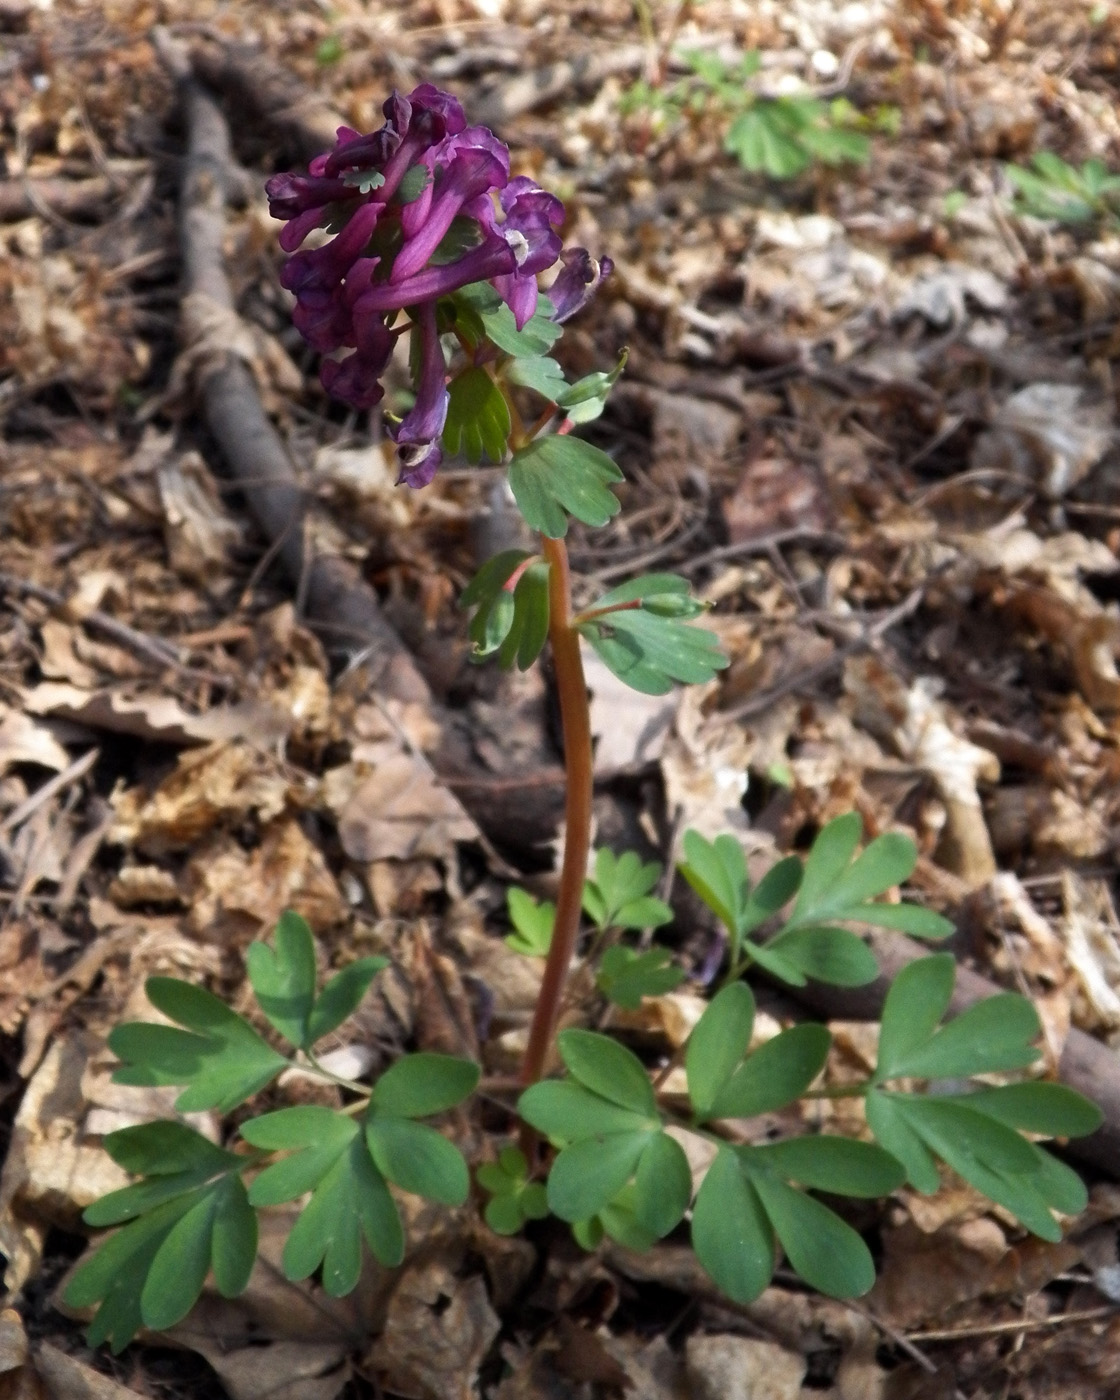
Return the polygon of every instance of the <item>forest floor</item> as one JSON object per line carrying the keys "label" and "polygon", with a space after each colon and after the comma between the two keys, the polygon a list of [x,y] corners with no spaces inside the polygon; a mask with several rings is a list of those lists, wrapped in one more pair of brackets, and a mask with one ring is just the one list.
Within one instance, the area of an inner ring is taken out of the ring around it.
{"label": "forest floor", "polygon": [[[959,960],[1037,1003],[1051,1072],[1074,1036],[1120,1047],[1120,674],[1120,501],[1114,365],[1120,349],[1120,202],[1090,198],[1076,223],[1026,210],[1006,169],[1040,153],[1120,167],[1120,6],[1083,0],[708,0],[691,4],[522,0],[332,0],[330,7],[250,0],[0,0],[0,420],[0,1114],[7,1129],[0,1196],[7,1310],[0,1318],[0,1397],[328,1400],[362,1396],[560,1400],[606,1396],[891,1400],[1120,1396],[1120,1157],[1083,1161],[1092,1204],[1055,1245],[1033,1240],[961,1181],[928,1198],[904,1190],[855,1218],[881,1265],[876,1289],[852,1305],[814,1296],[783,1272],[755,1305],[723,1303],[683,1246],[587,1254],[551,1225],[507,1241],[487,1234],[473,1209],[415,1218],[406,1265],[339,1303],[263,1265],[243,1300],[208,1295],[185,1323],[112,1357],[89,1350],[58,1289],[88,1241],[81,1210],[125,1179],[98,1145],[106,1132],[168,1112],[175,1091],[113,1085],[107,1031],[148,1011],[143,980],[155,972],[202,982],[247,1010],[243,953],[289,907],[307,917],[328,967],[377,951],[394,959],[346,1033],[382,1062],[403,1046],[481,1054],[490,1075],[512,1074],[539,979],[538,963],[507,948],[506,888],[553,891],[563,776],[546,676],[472,667],[457,596],[479,562],[517,536],[492,472],[451,465],[423,492],[400,488],[380,424],[330,404],[292,325],[262,183],[329,144],[337,121],[372,130],[388,91],[436,81],[512,146],[515,166],[565,199],[568,239],[614,259],[615,273],[560,348],[575,374],[630,359],[594,438],[624,469],[623,508],[608,530],[571,536],[578,588],[656,568],[688,575],[732,661],[712,686],[639,698],[592,666],[599,844],[671,863],[683,830],[735,831],[758,860],[805,845],[828,818],[855,806],[869,831],[907,830],[921,851],[912,894],[955,920]],[[229,124],[233,160],[224,254],[237,312],[209,319],[187,300],[179,213],[187,124],[167,54],[183,50]],[[867,158],[773,179],[746,170],[723,145],[742,86],[771,95],[809,88],[869,144]],[[296,487],[264,483],[206,425],[198,387],[229,352],[250,365],[266,412],[286,446]],[[619,1022],[651,1061],[670,1056],[696,1015],[702,989],[688,983]],[[841,1000],[825,1004],[839,1077],[875,1063],[874,1029]],[[732,95],[669,113],[655,99],[686,79],[692,49],[723,65]],[[669,942],[690,975],[703,965],[713,934],[676,886]],[[500,1107],[460,1129],[476,1161],[509,1129]],[[1120,1132],[1120,1066],[1093,1091]],[[770,1028],[805,1014],[795,1001],[761,992]],[[762,55],[754,77],[732,76],[748,50]]]}

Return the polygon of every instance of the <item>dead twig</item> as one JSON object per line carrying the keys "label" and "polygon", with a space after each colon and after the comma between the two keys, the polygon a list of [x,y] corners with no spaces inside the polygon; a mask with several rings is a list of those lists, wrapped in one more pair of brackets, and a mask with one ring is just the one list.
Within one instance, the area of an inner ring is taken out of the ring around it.
{"label": "dead twig", "polygon": [[[79,622],[143,658],[165,668],[169,668],[187,679],[225,688],[234,684],[230,675],[195,667],[183,662],[175,647],[163,640],[143,633],[99,610],[95,609],[81,615]],[[67,600],[63,594],[55,590],[11,574],[0,573],[0,590],[40,601],[55,609],[65,612]]]}
{"label": "dead twig", "polygon": [[835,650],[831,655],[819,662],[797,671],[765,690],[756,694],[730,710],[716,713],[711,716],[708,724],[715,725],[739,721],[765,711],[786,695],[800,691],[829,675],[851,657],[869,648],[899,622],[917,610],[923,599],[926,589],[924,584],[914,590],[900,603],[883,614],[873,623],[868,623],[860,635]]}

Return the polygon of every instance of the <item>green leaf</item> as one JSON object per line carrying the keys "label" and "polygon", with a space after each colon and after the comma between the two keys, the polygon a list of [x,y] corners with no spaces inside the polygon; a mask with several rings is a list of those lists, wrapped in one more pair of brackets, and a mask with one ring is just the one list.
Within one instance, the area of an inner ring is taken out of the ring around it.
{"label": "green leaf", "polygon": [[511,886],[507,890],[507,905],[511,921],[517,933],[507,936],[504,941],[512,949],[527,956],[546,957],[550,947],[555,919],[556,905],[549,901],[538,902],[520,887]]}
{"label": "green leaf", "polygon": [[497,1162],[482,1164],[475,1173],[479,1185],[494,1195],[485,1208],[486,1222],[500,1235],[516,1234],[526,1220],[544,1218],[548,1213],[547,1193],[543,1184],[529,1180],[527,1159],[519,1149],[511,1146],[502,1149]]}
{"label": "green leaf", "polygon": [[746,1053],[753,1029],[755,1002],[749,987],[744,982],[735,982],[726,986],[713,998],[692,1031],[687,1044],[685,1064],[690,1099],[699,1122],[710,1116],[713,1104]]}
{"label": "green leaf", "polygon": [[569,1143],[606,1134],[640,1131],[654,1126],[650,1114],[623,1108],[570,1080],[558,1081],[552,1080],[533,1085],[522,1094],[518,1103],[518,1116],[555,1142]]}
{"label": "green leaf", "polygon": [[213,1108],[225,1114],[255,1094],[289,1064],[286,1058],[271,1048],[248,1023],[208,991],[177,979],[150,977],[145,986],[151,1004],[183,1029],[142,1022],[127,1023],[112,1030],[107,1044],[123,1063],[113,1076],[114,1082],[140,1086],[187,1085],[176,1101],[176,1109],[183,1113]]}
{"label": "green leaf", "polygon": [[289,1234],[281,1259],[285,1274],[293,1282],[309,1277],[321,1264],[323,1288],[332,1297],[346,1296],[357,1284],[361,1269],[361,1243],[363,1235],[375,1258],[386,1267],[396,1267],[404,1255],[404,1237],[397,1208],[380,1173],[371,1160],[363,1138],[354,1124],[355,1134],[322,1177]]}
{"label": "green leaf", "polygon": [[406,170],[395,191],[393,198],[395,202],[401,205],[407,205],[417,200],[432,180],[432,175],[426,166],[418,164],[410,167]]}
{"label": "green leaf", "polygon": [[906,1178],[904,1167],[892,1154],[868,1143],[831,1135],[792,1138],[750,1150],[752,1157],[772,1165],[779,1175],[807,1187],[838,1194],[872,1199],[885,1196],[902,1185]]}
{"label": "green leaf", "polygon": [[630,1111],[652,1117],[657,1117],[656,1097],[645,1069],[634,1054],[610,1037],[580,1029],[562,1031],[556,1039],[561,1058],[574,1078],[587,1089],[612,1103]]}
{"label": "green leaf", "polygon": [[[634,1200],[634,1185],[629,1185],[593,1218],[610,1237],[627,1248],[640,1253],[649,1250],[656,1241],[656,1237],[643,1225],[636,1214]],[[573,1224],[573,1234],[580,1227]]]}
{"label": "green leaf", "polygon": [[930,1038],[949,1006],[955,977],[955,960],[950,953],[919,958],[908,965],[896,976],[885,999],[881,1021],[876,1083],[895,1076],[898,1072],[897,1067]]}
{"label": "green leaf", "polygon": [[766,104],[760,103],[736,118],[725,135],[724,148],[736,157],[744,168],[753,172],[762,172],[776,179],[788,179],[800,173],[810,164],[810,156],[802,145],[781,128]]}
{"label": "green leaf", "polygon": [[656,863],[644,864],[635,852],[628,851],[617,857],[609,849],[603,848],[596,852],[596,876],[585,882],[582,907],[601,931],[611,927],[642,929],[659,926],[672,920],[672,911],[664,902],[647,896],[660,878],[662,868]]}
{"label": "green leaf", "polygon": [[[246,1287],[257,1251],[257,1222],[239,1174],[247,1160],[214,1146],[183,1125],[163,1121],[110,1134],[105,1144],[118,1159],[149,1170],[147,1180],[104,1197],[89,1207],[84,1216],[91,1225],[127,1223],[79,1267],[66,1291],[67,1302],[78,1308],[100,1303],[89,1333],[93,1346],[108,1339],[116,1352],[125,1346],[142,1324],[160,1331],[177,1324],[192,1308],[212,1267],[222,1296],[234,1297]],[[168,1149],[168,1162],[152,1160],[162,1144]]]}
{"label": "green leaf", "polygon": [[363,1235],[378,1261],[392,1268],[403,1258],[404,1238],[399,1216],[383,1177],[370,1158],[367,1143],[354,1119],[324,1107],[311,1105],[276,1111],[241,1125],[242,1136],[253,1145],[270,1150],[296,1149],[293,1155],[264,1169],[252,1184],[248,1198],[253,1205],[275,1205],[313,1191],[291,1232],[283,1253],[284,1274],[293,1281],[306,1278],[322,1265],[324,1289],[333,1297],[343,1296],[355,1287],[361,1269],[361,1239]]}
{"label": "green leaf", "polygon": [[245,1159],[219,1148],[186,1125],[164,1120],[112,1132],[104,1140],[105,1149],[113,1159],[131,1173],[144,1176],[145,1180],[110,1193],[91,1204],[82,1215],[85,1223],[95,1228],[121,1224],[245,1166]]}
{"label": "green leaf", "polygon": [[228,1299],[239,1296],[248,1285],[256,1255],[258,1242],[258,1226],[256,1213],[251,1206],[243,1181],[238,1177],[230,1177],[222,1183],[212,1218],[211,1233],[211,1260],[215,1283],[220,1294]]}
{"label": "green leaf", "polygon": [[576,624],[576,628],[615,675],[632,689],[648,694],[665,694],[677,683],[694,684],[708,681],[729,663],[715,635],[706,629],[643,609],[612,612],[604,617],[587,619]]}
{"label": "green leaf", "polygon": [[953,1078],[1024,1067],[1038,1059],[1038,1052],[1030,1043],[1040,1031],[1037,1013],[1029,1001],[1017,994],[1005,993],[980,1001],[940,1029],[934,1029],[949,1004],[956,967],[951,955],[943,954],[917,960],[904,969],[895,980],[884,1004],[876,1082],[898,1077]]}
{"label": "green leaf", "polygon": [[308,1022],[308,1044],[311,1045],[336,1029],[354,1013],[365,996],[374,977],[389,964],[389,959],[382,956],[367,956],[345,966],[326,983],[315,1004]]}
{"label": "green leaf", "polygon": [[692,888],[725,925],[733,939],[733,955],[736,951],[749,891],[749,883],[745,857],[739,843],[732,835],[723,834],[710,843],[698,832],[690,830],[684,834],[683,845],[685,860],[679,866],[680,872]]}
{"label": "green leaf", "polygon": [[598,1213],[619,1193],[633,1175],[645,1150],[657,1129],[637,1132],[611,1133],[598,1138],[587,1138],[565,1148],[557,1155],[548,1178],[547,1191],[549,1207],[559,1218],[571,1222],[583,1220]]}
{"label": "green leaf", "polygon": [[292,1150],[293,1154],[264,1168],[250,1186],[250,1201],[255,1206],[273,1206],[295,1199],[316,1185],[358,1135],[358,1127],[350,1117],[323,1105],[302,1105],[275,1111],[247,1121],[240,1128],[241,1136],[253,1146],[272,1152]]}
{"label": "green leaf", "polygon": [[822,1070],[831,1044],[831,1036],[824,1026],[808,1023],[790,1028],[762,1045],[748,1057],[718,1093],[707,1118],[749,1117],[778,1109],[800,1097]]}
{"label": "green leaf", "polygon": [[693,1208],[691,1230],[693,1248],[701,1264],[721,1290],[734,1302],[746,1304],[757,1298],[769,1284],[775,1265],[773,1231],[756,1190],[741,1168],[739,1160],[730,1148],[721,1146],[701,1185]]}
{"label": "green leaf", "polygon": [[1029,1043],[1040,1035],[1041,1027],[1037,1012],[1029,1000],[1015,993],[1003,993],[975,1004],[940,1029],[925,1046],[918,1048],[896,1066],[896,1074],[925,1078],[947,1078],[1021,1068],[1035,1062],[1041,1053]]}
{"label": "green leaf", "polygon": [[1074,1173],[982,1109],[987,1092],[951,1098],[873,1092],[867,1098],[868,1122],[879,1141],[906,1165],[910,1181],[927,1195],[937,1190],[939,1183],[931,1152],[935,1153],[976,1188],[1016,1216],[1028,1229],[1048,1240],[1058,1240],[1062,1234],[1050,1211],[1054,1209],[1076,1212],[1084,1207],[1086,1191]]}
{"label": "green leaf", "polygon": [[768,946],[762,946],[749,939],[743,941],[743,962],[739,967],[745,967],[751,960],[772,976],[790,985],[800,987],[806,985],[808,979],[795,962],[787,958],[779,951],[774,951]]}
{"label": "green leaf", "polygon": [[848,812],[832,820],[819,832],[805,861],[798,898],[791,917],[791,923],[803,916],[812,915],[829,900],[855,854],[862,830],[862,821],[856,812]]}
{"label": "green leaf", "polygon": [[934,1158],[921,1137],[913,1128],[899,1105],[900,1096],[873,1090],[865,1096],[865,1109],[868,1125],[881,1146],[904,1166],[907,1178],[915,1189],[926,1195],[935,1194],[940,1187],[940,1178]]}
{"label": "green leaf", "polygon": [[843,928],[803,927],[781,932],[765,946],[769,952],[778,954],[809,978],[839,986],[858,986],[874,981],[879,974],[879,966],[873,953],[857,935]]}
{"label": "green leaf", "polygon": [[143,1326],[140,1300],[144,1282],[156,1255],[162,1247],[172,1228],[194,1202],[190,1196],[177,1198],[132,1222],[109,1238],[92,1257],[81,1264],[66,1289],[65,1300],[70,1307],[84,1308],[100,1304],[87,1332],[88,1343],[95,1348],[108,1341],[114,1353],[119,1353]]}
{"label": "green leaf", "polygon": [[176,1222],[153,1259],[141,1293],[141,1315],[149,1325],[158,1330],[170,1328],[185,1317],[201,1293],[210,1265],[210,1254],[215,1201],[212,1193],[201,1196]]}
{"label": "green leaf", "polygon": [[597,987],[611,1002],[625,1009],[636,1010],[645,996],[657,996],[672,991],[684,980],[685,972],[673,964],[670,950],[656,946],[641,952],[617,945],[607,949],[602,958],[596,980]]}
{"label": "green leaf", "polygon": [[1037,1170],[1030,1180],[1049,1207],[1068,1215],[1078,1215],[1088,1206],[1088,1193],[1085,1185],[1075,1171],[1064,1163],[1059,1161],[1037,1144],[1031,1144],[1039,1163]]}
{"label": "green leaf", "polygon": [[792,1268],[814,1288],[828,1296],[840,1298],[857,1296],[867,1292],[875,1282],[874,1264],[866,1245],[857,1233],[825,1205],[768,1173],[751,1173],[751,1181]]}
{"label": "green leaf", "polygon": [[376,1116],[367,1123],[366,1136],[370,1154],[382,1175],[405,1191],[452,1206],[463,1205],[469,1192],[469,1171],[458,1148],[430,1126],[402,1118]]}
{"label": "green leaf", "polygon": [[562,333],[562,327],[550,320],[555,308],[546,296],[539,297],[536,312],[521,330],[517,330],[514,315],[487,282],[462,287],[454,296],[457,306],[465,307],[481,325],[485,338],[502,351],[516,357],[536,357],[546,354]]}
{"label": "green leaf", "polygon": [[744,932],[756,927],[774,914],[798,892],[803,876],[803,866],[799,857],[792,855],[780,860],[764,875],[753,892],[744,913]]}
{"label": "green leaf", "polygon": [[301,916],[292,911],[285,911],[276,924],[273,948],[262,942],[252,942],[247,951],[248,976],[261,1009],[274,1028],[294,1046],[305,1050],[309,1046],[308,1027],[315,996],[316,976],[315,950],[311,929]]}
{"label": "green leaf", "polygon": [[620,503],[608,486],[624,479],[620,470],[605,453],[586,442],[568,435],[554,435],[536,439],[515,453],[509,468],[509,484],[521,513],[530,527],[551,538],[562,538],[567,532],[569,514],[586,524],[598,527],[606,524],[620,509]]}
{"label": "green leaf", "polygon": [[569,387],[565,386],[555,401],[574,425],[581,425],[594,420],[601,416],[610,392],[625,366],[629,352],[624,348],[615,367],[609,372],[595,371],[585,376]]}
{"label": "green leaf", "polygon": [[448,385],[449,402],[442,438],[444,449],[451,454],[462,454],[470,463],[480,463],[485,456],[495,463],[501,463],[506,455],[511,429],[510,413],[505,397],[487,370],[481,366],[470,366],[454,377]]}
{"label": "green leaf", "polygon": [[514,612],[512,625],[499,651],[499,664],[507,670],[515,661],[520,671],[525,671],[534,663],[542,651],[548,635],[550,616],[549,581],[550,567],[545,561],[536,561],[524,570],[514,589]]}
{"label": "green leaf", "polygon": [[502,369],[503,376],[510,382],[529,388],[551,403],[557,403],[569,387],[562,368],[556,360],[545,356],[515,358]]}
{"label": "green leaf", "polygon": [[655,1238],[664,1238],[682,1221],[692,1196],[692,1176],[687,1157],[678,1142],[664,1132],[659,1132],[649,1141],[639,1160],[633,1187],[633,1208],[640,1225]]}
{"label": "green leaf", "polygon": [[940,1158],[966,1177],[974,1163],[981,1163],[998,1171],[1029,1175],[1038,1167],[1031,1144],[1013,1130],[969,1106],[965,1100],[928,1095],[901,1095],[901,1110],[912,1127]]}
{"label": "green leaf", "polygon": [[1097,1130],[1103,1122],[1103,1115],[1098,1106],[1077,1092],[1061,1084],[1041,1081],[1034,1081],[983,1090],[967,1096],[966,1102],[974,1108],[1013,1128],[1058,1137],[1073,1137],[1087,1135]]}
{"label": "green leaf", "polygon": [[413,1118],[425,1117],[443,1112],[459,1104],[475,1090],[480,1076],[480,1067],[472,1061],[437,1053],[423,1052],[401,1057],[378,1080],[371,1093],[371,1108],[376,1114]]}
{"label": "green leaf", "polygon": [[853,916],[863,923],[891,929],[914,937],[926,939],[942,939],[952,934],[955,927],[951,921],[931,910],[922,906],[906,903],[862,904]]}
{"label": "green leaf", "polygon": [[[199,1183],[216,1171],[224,1170],[236,1157],[218,1146],[187,1125],[173,1120],[156,1120],[109,1133],[103,1140],[103,1148],[115,1162],[131,1174],[157,1176],[197,1171]],[[124,1215],[113,1220],[99,1223],[118,1223]],[[86,1216],[87,1223],[95,1223]],[[110,1198],[105,1196],[99,1204]]]}
{"label": "green leaf", "polygon": [[475,659],[481,659],[499,650],[510,635],[516,620],[515,591],[506,586],[514,574],[531,556],[526,551],[510,550],[494,556],[481,567],[462,594],[460,607],[476,609],[468,627]]}

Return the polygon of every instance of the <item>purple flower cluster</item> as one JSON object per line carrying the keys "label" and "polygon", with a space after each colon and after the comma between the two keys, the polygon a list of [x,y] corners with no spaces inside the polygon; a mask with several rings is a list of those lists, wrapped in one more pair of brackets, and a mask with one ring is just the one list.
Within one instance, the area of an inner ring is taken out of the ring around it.
{"label": "purple flower cluster", "polygon": [[[271,215],[286,222],[279,239],[288,256],[280,281],[296,295],[294,322],[311,347],[325,353],[352,346],[347,358],[323,360],[320,377],[329,393],[357,408],[370,408],[383,397],[382,379],[400,329],[392,324],[403,309],[420,338],[415,405],[391,431],[398,445],[402,481],[416,487],[431,481],[441,459],[440,441],[449,401],[435,308],[439,299],[469,284],[488,281],[508,305],[520,329],[537,306],[537,274],[553,265],[561,254],[562,203],[527,177],[510,177],[509,150],[485,127],[468,127],[458,100],[426,83],[405,97],[395,92],[384,105],[386,124],[369,136],[341,127],[335,149],[312,160],[308,175],[278,174],[267,185]],[[596,264],[583,249],[568,252],[552,294],[560,320],[578,310],[609,266]],[[308,234],[323,227],[334,236],[315,249],[300,249]]]}

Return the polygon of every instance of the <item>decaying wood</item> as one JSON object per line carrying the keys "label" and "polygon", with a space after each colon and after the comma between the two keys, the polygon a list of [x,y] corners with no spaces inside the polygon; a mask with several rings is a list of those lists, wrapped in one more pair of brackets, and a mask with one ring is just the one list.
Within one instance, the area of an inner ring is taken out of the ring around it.
{"label": "decaying wood", "polygon": [[267,53],[248,45],[204,43],[191,47],[190,60],[191,69],[207,87],[223,94],[232,107],[256,122],[266,124],[291,151],[293,157],[306,161],[316,154],[335,145],[337,128],[346,122],[334,108],[311,92],[288,70],[277,64]]}

